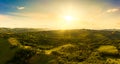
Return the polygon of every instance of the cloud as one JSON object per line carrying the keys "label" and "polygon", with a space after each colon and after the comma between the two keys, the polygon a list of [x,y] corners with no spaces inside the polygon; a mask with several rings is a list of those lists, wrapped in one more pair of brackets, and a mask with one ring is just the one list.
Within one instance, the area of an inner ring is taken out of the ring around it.
{"label": "cloud", "polygon": [[118,8],[114,8],[112,9],[108,9],[107,12],[110,13],[116,12],[120,10]]}
{"label": "cloud", "polygon": [[24,7],[17,7],[18,10],[22,10],[26,8]]}

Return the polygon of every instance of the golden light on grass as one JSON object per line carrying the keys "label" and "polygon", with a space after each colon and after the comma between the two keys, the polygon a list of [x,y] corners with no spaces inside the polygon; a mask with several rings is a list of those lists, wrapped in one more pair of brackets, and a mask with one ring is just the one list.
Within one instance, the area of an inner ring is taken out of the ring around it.
{"label": "golden light on grass", "polygon": [[115,46],[109,45],[103,45],[105,46],[100,46],[98,49],[98,51],[102,53],[113,54],[117,54],[118,52],[117,48]]}

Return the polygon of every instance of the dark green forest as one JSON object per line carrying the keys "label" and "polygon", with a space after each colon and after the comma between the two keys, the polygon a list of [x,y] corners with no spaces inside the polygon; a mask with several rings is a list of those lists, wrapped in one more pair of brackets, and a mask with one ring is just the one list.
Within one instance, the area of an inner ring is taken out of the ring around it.
{"label": "dark green forest", "polygon": [[98,30],[82,29],[64,30],[43,30],[33,29],[17,28],[13,29],[7,28],[0,28],[0,64],[120,64],[120,30],[111,29],[105,30]]}

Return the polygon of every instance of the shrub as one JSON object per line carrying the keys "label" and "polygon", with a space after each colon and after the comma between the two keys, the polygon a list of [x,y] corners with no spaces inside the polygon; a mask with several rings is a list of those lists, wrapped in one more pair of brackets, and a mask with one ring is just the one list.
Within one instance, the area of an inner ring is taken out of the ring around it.
{"label": "shrub", "polygon": [[120,63],[120,59],[115,59],[109,58],[107,59],[105,64],[119,64]]}

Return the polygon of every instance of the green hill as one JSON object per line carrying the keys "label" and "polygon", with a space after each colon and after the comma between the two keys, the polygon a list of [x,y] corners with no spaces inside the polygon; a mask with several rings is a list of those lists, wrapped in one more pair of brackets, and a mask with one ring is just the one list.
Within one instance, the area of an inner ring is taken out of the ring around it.
{"label": "green hill", "polygon": [[1,38],[0,39],[0,64],[4,64],[13,57],[17,49],[10,49],[11,44],[9,43],[7,39]]}
{"label": "green hill", "polygon": [[[35,31],[33,30],[22,32],[27,29],[20,29],[23,30],[20,32],[15,32],[10,29],[6,29],[10,31],[0,32],[0,64],[5,64],[7,61],[7,64],[46,64],[108,64],[114,63],[119,64],[120,58],[120,31],[114,30],[88,30],[84,29],[78,30],[60,30],[42,31]],[[11,31],[10,33],[8,32]]]}

